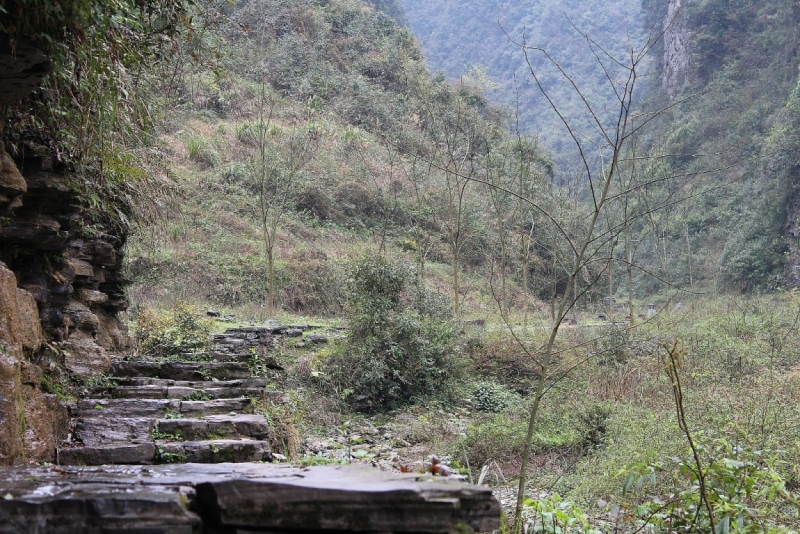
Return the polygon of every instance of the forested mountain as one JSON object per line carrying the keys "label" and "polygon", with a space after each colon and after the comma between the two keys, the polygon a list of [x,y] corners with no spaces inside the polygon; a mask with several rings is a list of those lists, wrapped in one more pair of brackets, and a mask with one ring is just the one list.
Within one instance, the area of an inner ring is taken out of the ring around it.
{"label": "forested mountain", "polygon": [[[672,250],[684,249],[685,263],[697,265],[721,287],[736,289],[773,288],[777,285],[796,284],[796,212],[797,148],[795,98],[797,93],[800,38],[800,5],[788,0],[767,3],[716,1],[698,2],[672,3],[644,2],[645,20],[654,25],[661,19],[667,24],[666,52],[657,54],[662,83],[648,95],[647,110],[662,109],[673,103],[668,113],[661,117],[650,144],[678,157],[668,159],[670,175],[685,175],[680,181],[690,197],[677,218],[663,229]],[[680,275],[688,282],[688,271]],[[683,41],[683,48],[673,46]]]}
{"label": "forested mountain", "polygon": [[[641,139],[639,149],[650,155],[671,154],[657,170],[670,185],[659,194],[675,202],[675,209],[641,227],[636,252],[648,270],[659,270],[674,286],[749,289],[797,282],[796,207],[796,114],[791,94],[797,85],[799,8],[796,2],[661,1],[600,3],[592,2],[464,2],[403,0],[408,22],[419,38],[430,64],[454,77],[479,64],[500,87],[489,95],[497,102],[508,103],[513,94],[514,74],[519,87],[521,118],[538,130],[564,171],[576,162],[572,143],[533,84],[522,53],[503,32],[518,40],[524,28],[528,44],[545,46],[598,109],[614,101],[595,56],[577,29],[623,61],[629,44],[640,49],[650,36],[653,46],[638,100],[640,109],[652,112],[668,110],[655,118],[656,127]],[[583,120],[587,112],[565,80],[550,84],[555,73],[545,73],[543,87],[577,131],[592,136]],[[658,285],[652,279],[636,291],[652,295]]]}

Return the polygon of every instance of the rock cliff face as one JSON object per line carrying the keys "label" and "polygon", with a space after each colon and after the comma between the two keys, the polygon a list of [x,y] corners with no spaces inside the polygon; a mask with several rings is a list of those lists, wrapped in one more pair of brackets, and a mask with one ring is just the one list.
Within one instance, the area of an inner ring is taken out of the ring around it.
{"label": "rock cliff face", "polygon": [[789,170],[788,182],[787,209],[786,238],[788,246],[788,253],[785,276],[787,284],[791,287],[800,287],[800,165],[793,165]]}
{"label": "rock cliff face", "polygon": [[673,98],[680,90],[682,86],[687,80],[689,68],[688,54],[686,48],[689,38],[689,32],[683,7],[682,0],[670,0],[667,14],[664,24],[664,55],[662,79],[662,83],[669,97]]}
{"label": "rock cliff face", "polygon": [[125,309],[124,280],[121,275],[123,237],[107,232],[86,230],[83,213],[68,170],[55,164],[46,156],[21,146],[16,158],[11,158],[0,144],[0,323],[0,464],[12,464],[27,461],[53,461],[56,444],[65,436],[67,415],[55,396],[44,393],[41,388],[45,371],[64,368],[71,377],[84,378],[107,371],[111,364],[108,352],[128,348],[129,339],[126,329],[116,318],[117,312]]}
{"label": "rock cliff face", "polygon": [[[0,465],[16,464],[28,461],[53,461],[57,444],[67,435],[68,415],[56,396],[45,392],[43,387],[53,373],[81,379],[107,371],[111,365],[109,351],[126,349],[130,342],[126,329],[116,318],[116,314],[127,307],[123,291],[125,282],[120,273],[125,235],[86,224],[87,212],[81,206],[75,178],[67,168],[54,162],[51,149],[20,139],[18,132],[2,132],[8,125],[0,125],[0,131],[6,139],[14,139],[15,146],[7,147],[0,141]],[[51,65],[45,53],[30,44],[20,41],[13,47],[0,38],[0,106],[14,105],[40,86]]]}

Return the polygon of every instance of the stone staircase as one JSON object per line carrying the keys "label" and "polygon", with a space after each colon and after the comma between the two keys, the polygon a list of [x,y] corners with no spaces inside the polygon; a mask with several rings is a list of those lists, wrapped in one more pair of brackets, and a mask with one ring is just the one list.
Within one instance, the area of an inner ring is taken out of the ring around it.
{"label": "stone staircase", "polygon": [[[113,364],[109,385],[93,388],[87,396],[68,406],[71,422],[70,439],[57,450],[58,465],[76,465],[249,462],[270,461],[274,458],[269,444],[277,439],[264,416],[253,413],[256,401],[281,402],[282,392],[267,392],[268,379],[251,376],[251,365],[255,363],[268,368],[281,369],[269,352],[280,335],[300,336],[307,327],[263,326],[231,328],[214,337],[212,350],[208,353],[184,355],[181,361],[146,360],[142,361],[117,360]],[[325,342],[324,336],[313,334],[311,342]]]}
{"label": "stone staircase", "polygon": [[[500,507],[489,488],[472,486],[448,478],[412,473],[383,472],[365,465],[328,465],[307,467],[264,463],[274,458],[270,445],[276,438],[264,417],[253,412],[258,403],[281,402],[281,392],[267,391],[268,379],[251,376],[250,366],[279,368],[268,352],[278,335],[302,336],[304,328],[276,327],[233,328],[215,337],[210,353],[186,355],[181,361],[116,361],[107,384],[89,389],[85,397],[69,405],[71,438],[57,450],[57,464],[0,469],[0,534],[231,534],[238,533],[331,534],[488,532],[500,528]],[[304,335],[302,343],[325,343],[324,334]]]}

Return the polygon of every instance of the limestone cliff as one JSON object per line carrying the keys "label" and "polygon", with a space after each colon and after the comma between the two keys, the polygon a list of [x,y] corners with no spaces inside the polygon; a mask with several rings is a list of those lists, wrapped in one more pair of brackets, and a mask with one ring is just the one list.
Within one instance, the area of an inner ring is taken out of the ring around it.
{"label": "limestone cliff", "polygon": [[674,98],[687,80],[689,69],[689,62],[686,48],[689,40],[689,32],[683,6],[681,0],[670,0],[667,15],[664,21],[664,56],[663,61],[662,84],[670,98]]}

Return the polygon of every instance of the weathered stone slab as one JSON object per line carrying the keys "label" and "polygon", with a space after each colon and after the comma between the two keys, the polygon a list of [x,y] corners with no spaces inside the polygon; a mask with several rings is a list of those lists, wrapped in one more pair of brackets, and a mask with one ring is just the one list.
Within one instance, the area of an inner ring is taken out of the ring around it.
{"label": "weathered stone slab", "polygon": [[206,381],[213,378],[219,380],[244,379],[250,376],[249,368],[245,363],[237,362],[162,362],[137,361],[133,362],[122,361],[113,363],[112,371],[115,376],[126,377],[150,377],[180,381]]}
{"label": "weathered stone slab", "polygon": [[111,372],[114,376],[125,377],[158,377],[161,366],[161,363],[157,362],[151,362],[139,361],[135,362],[123,361],[118,361],[113,363]]}
{"label": "weathered stone slab", "polygon": [[141,444],[124,444],[67,448],[59,448],[57,454],[57,463],[61,465],[81,465],[92,466],[108,464],[133,464],[152,463],[155,458],[156,449],[154,443],[143,443]]}
{"label": "weathered stone slab", "polygon": [[111,389],[111,396],[114,398],[121,398],[158,399],[163,399],[168,397],[168,390],[172,388],[153,385],[149,385],[145,386],[121,386]]}
{"label": "weathered stone slab", "polygon": [[257,415],[244,414],[240,415],[214,415],[201,418],[181,419],[162,419],[158,421],[158,428],[160,432],[180,435],[186,440],[192,441],[216,438],[249,438],[259,440],[264,440],[270,438],[270,429],[266,420],[263,416]]}
{"label": "weathered stone slab", "polygon": [[272,459],[269,443],[265,441],[249,440],[215,440],[209,441],[163,442],[157,442],[163,453],[175,454],[183,456],[186,462],[195,463],[233,463],[271,461]]}
{"label": "weathered stone slab", "polygon": [[209,354],[208,359],[211,361],[219,361],[217,362],[232,361],[246,363],[251,361],[253,357],[252,353],[247,352],[243,353],[239,353],[219,352],[216,351]]}
{"label": "weathered stone slab", "polygon": [[174,380],[163,379],[151,377],[141,377],[137,376],[135,377],[115,377],[115,382],[121,386],[144,386],[148,385],[159,386],[165,386],[176,385]]}
{"label": "weathered stone slab", "polygon": [[75,420],[74,433],[74,438],[87,446],[99,446],[104,444],[121,443],[140,443],[152,441],[152,433],[157,419],[153,417],[120,417],[108,416],[106,417],[82,418]]}
{"label": "weathered stone slab", "polygon": [[428,532],[489,531],[499,528],[499,504],[492,498],[490,489],[442,481],[426,477],[380,472],[373,469],[353,466],[321,466],[279,478],[247,479],[203,482],[196,487],[199,505],[208,519],[218,524],[250,530],[285,529],[295,531],[404,532]]}
{"label": "weathered stone slab", "polygon": [[181,401],[170,399],[82,399],[71,407],[71,416],[87,418],[96,417],[162,417],[169,412],[176,413],[180,411]]}
{"label": "weathered stone slab", "polygon": [[217,434],[241,436],[248,437],[259,440],[265,440],[269,438],[271,433],[267,420],[262,415],[256,415],[246,414],[233,416],[215,415],[204,417],[203,419],[208,422],[208,426],[210,434]]}
{"label": "weathered stone slab", "polygon": [[[121,466],[6,469],[0,472],[0,495],[9,496],[0,502],[0,534],[15,533],[50,534],[117,532],[187,533],[190,525],[204,532],[350,532],[419,533],[486,532],[500,528],[500,508],[489,489],[443,479],[410,474],[386,473],[364,466],[321,466],[308,468],[263,464],[183,464],[154,466]],[[202,520],[202,527],[197,527],[198,517]],[[174,526],[174,530],[166,530],[165,525]]]}
{"label": "weathered stone slab", "polygon": [[198,388],[176,387],[170,387],[168,393],[169,398],[190,398],[193,396],[201,395],[209,398],[216,399],[244,397],[253,397],[257,398],[262,396],[264,392],[263,388],[246,388],[236,387],[218,388],[214,387],[205,389]]}
{"label": "weathered stone slab", "polygon": [[226,380],[210,381],[169,381],[169,385],[202,389],[210,388],[231,387],[237,387],[252,388],[265,387],[269,382],[269,380],[265,378],[247,378],[243,379]]}
{"label": "weathered stone slab", "polygon": [[[201,518],[187,509],[188,495],[193,493],[189,487],[178,487],[133,485],[135,478],[127,482],[94,480],[90,471],[84,483],[78,477],[84,478],[79,471],[66,475],[63,469],[56,471],[57,478],[43,469],[28,471],[14,471],[3,474],[10,477],[0,483],[7,498],[0,501],[0,534],[104,534],[108,533],[191,534],[197,532]],[[16,478],[26,475],[29,480],[21,481]]]}
{"label": "weathered stone slab", "polygon": [[188,398],[199,393],[201,393],[205,390],[200,389],[196,389],[191,387],[185,386],[171,386],[166,389],[166,396],[170,398]]}
{"label": "weathered stone slab", "polygon": [[250,377],[250,370],[246,364],[238,362],[204,362],[200,363],[186,362],[169,362],[162,365],[158,375],[160,378],[164,378],[176,380],[207,380],[214,378],[219,380],[242,379]]}

